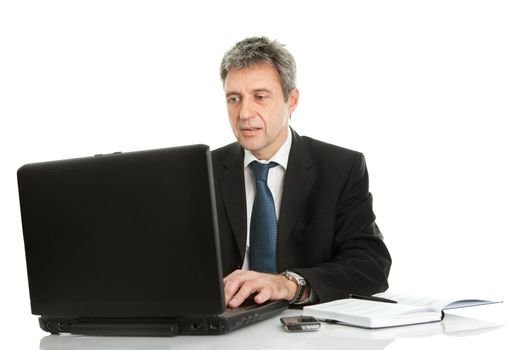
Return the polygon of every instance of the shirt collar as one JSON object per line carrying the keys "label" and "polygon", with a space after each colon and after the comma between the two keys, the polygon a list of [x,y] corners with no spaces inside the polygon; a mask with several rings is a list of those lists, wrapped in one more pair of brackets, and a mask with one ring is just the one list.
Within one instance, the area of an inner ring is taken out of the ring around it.
{"label": "shirt collar", "polygon": [[244,156],[244,169],[253,161],[258,161],[264,163],[275,162],[281,166],[286,170],[290,151],[292,142],[292,133],[288,126],[288,137],[284,143],[274,155],[272,158],[267,161],[263,160],[258,160],[250,151],[245,149]]}

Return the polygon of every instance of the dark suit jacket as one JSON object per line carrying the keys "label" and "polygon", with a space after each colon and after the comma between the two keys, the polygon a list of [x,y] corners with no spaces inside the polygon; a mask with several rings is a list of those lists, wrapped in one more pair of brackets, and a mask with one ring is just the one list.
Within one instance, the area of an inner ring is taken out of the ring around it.
{"label": "dark suit jacket", "polygon": [[[372,206],[372,198],[368,188],[368,175],[364,157],[361,153],[321,142],[308,137],[301,137],[293,131],[293,137],[284,184],[278,224],[278,271],[291,269],[304,277],[322,302],[345,297],[350,293],[369,295],[386,290],[388,286],[387,279],[391,263],[391,258],[376,224]],[[234,143],[212,151],[220,234],[223,271],[225,275],[242,266],[245,252],[247,223],[243,160],[245,152],[239,143]]]}

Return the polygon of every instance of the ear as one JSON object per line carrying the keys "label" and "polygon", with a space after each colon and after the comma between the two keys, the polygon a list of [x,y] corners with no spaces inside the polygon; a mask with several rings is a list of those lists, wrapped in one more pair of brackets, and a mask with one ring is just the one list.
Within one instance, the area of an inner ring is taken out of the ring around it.
{"label": "ear", "polygon": [[288,99],[289,105],[289,112],[291,115],[298,105],[299,97],[299,91],[297,88],[293,88],[290,92]]}

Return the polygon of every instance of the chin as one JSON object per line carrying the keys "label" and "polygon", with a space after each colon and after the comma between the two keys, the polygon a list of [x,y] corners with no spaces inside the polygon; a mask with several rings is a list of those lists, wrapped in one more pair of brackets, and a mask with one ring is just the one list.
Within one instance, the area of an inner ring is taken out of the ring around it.
{"label": "chin", "polygon": [[241,140],[240,142],[244,149],[248,150],[253,153],[260,149],[259,143],[255,142],[252,141],[254,140]]}

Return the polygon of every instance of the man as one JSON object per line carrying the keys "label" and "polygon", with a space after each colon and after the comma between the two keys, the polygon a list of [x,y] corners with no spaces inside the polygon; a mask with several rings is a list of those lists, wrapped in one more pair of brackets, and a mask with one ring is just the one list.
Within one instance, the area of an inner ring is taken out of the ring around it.
{"label": "man", "polygon": [[223,261],[225,301],[228,306],[236,307],[252,295],[257,303],[284,298],[294,304],[323,302],[346,297],[351,293],[369,295],[386,290],[391,258],[375,222],[365,160],[362,154],[299,135],[288,126],[291,115],[298,105],[299,92],[295,84],[296,65],[292,55],[279,43],[263,37],[253,37],[239,42],[224,55],[221,65],[221,77],[225,92],[230,124],[238,141],[212,152],[219,219],[221,246]]}

